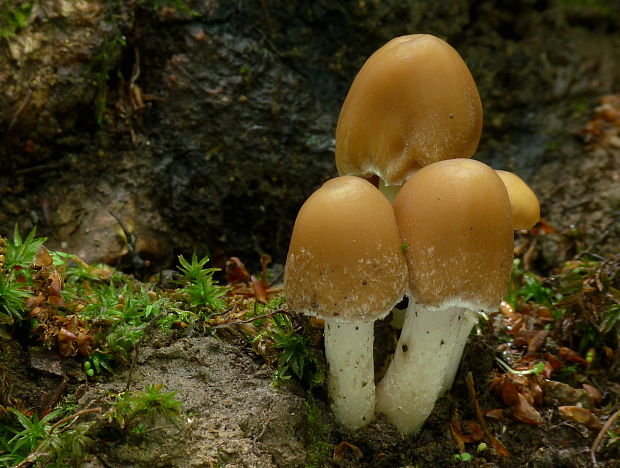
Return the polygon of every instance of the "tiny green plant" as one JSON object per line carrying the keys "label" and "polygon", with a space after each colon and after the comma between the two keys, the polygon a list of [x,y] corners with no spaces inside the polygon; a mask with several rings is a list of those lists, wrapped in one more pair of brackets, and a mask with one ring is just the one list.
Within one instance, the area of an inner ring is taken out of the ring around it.
{"label": "tiny green plant", "polygon": [[0,325],[11,325],[23,319],[24,305],[24,300],[29,294],[27,290],[24,290],[22,285],[9,277],[0,273]]}
{"label": "tiny green plant", "polygon": [[[39,466],[66,466],[70,464],[75,465],[85,458],[87,450],[93,440],[87,435],[92,423],[86,422],[75,423],[79,417],[80,413],[59,420],[65,409],[57,409],[40,418],[35,414],[28,416],[12,408],[8,408],[16,420],[16,424],[0,426],[0,465],[8,467],[28,462],[28,466],[35,464]],[[98,411],[96,410],[85,410],[81,414]],[[5,436],[12,433],[14,435],[10,438]]]}
{"label": "tiny green plant", "polygon": [[163,384],[149,384],[143,391],[131,393],[132,392],[124,392],[118,396],[111,409],[108,414],[109,421],[116,421],[122,429],[130,426],[132,429],[137,428],[140,433],[140,428],[147,424],[152,425],[159,416],[170,421],[176,421],[179,415],[182,404],[176,397],[176,392],[163,392]]}
{"label": "tiny green plant", "polygon": [[530,374],[539,375],[543,372],[545,367],[544,362],[538,362],[532,367],[526,370],[516,370],[512,369],[509,365],[499,358],[495,357],[496,360],[500,366],[506,371],[513,374],[518,375],[528,375]]}
{"label": "tiny green plant", "polygon": [[31,294],[28,288],[31,284],[30,265],[33,261],[37,252],[46,239],[35,237],[35,229],[31,230],[24,240],[21,236],[17,224],[11,240],[0,238],[0,325],[11,325],[24,319],[24,300]]}
{"label": "tiny green plant", "polygon": [[166,419],[173,420],[177,418],[179,414],[181,406],[181,402],[175,398],[177,392],[164,392],[162,384],[150,384],[142,391],[136,393],[133,397],[133,413],[134,417],[140,416],[144,416],[148,421],[153,422],[157,416],[161,416]]}
{"label": "tiny green plant", "polygon": [[308,441],[308,447],[305,468],[317,468],[325,466],[325,462],[334,449],[334,445],[328,442],[329,432],[329,428],[321,419],[321,413],[315,401],[312,399],[306,402],[306,433]]}
{"label": "tiny green plant", "polygon": [[294,323],[294,317],[282,308],[287,300],[282,296],[274,299],[256,309],[252,315],[266,317],[254,322],[262,329],[252,340],[252,343],[260,343],[266,341],[270,343],[269,347],[278,354],[273,356],[277,364],[272,383],[273,386],[278,387],[291,378],[295,377],[312,388],[322,386],[326,381],[325,367],[319,356],[314,353],[307,336],[302,333],[302,325]]}
{"label": "tiny green plant", "polygon": [[281,313],[273,316],[273,327],[270,332],[274,348],[279,350],[278,360],[278,372],[276,372],[274,383],[276,386],[292,374],[301,380],[304,375],[304,370],[307,366],[309,357],[308,352],[308,341],[306,337],[296,332],[289,316]]}
{"label": "tiny green plant", "polygon": [[22,2],[8,1],[0,6],[0,39],[9,38],[16,35],[18,31],[26,26],[28,22],[34,2],[32,1]]}
{"label": "tiny green plant", "polygon": [[51,421],[60,416],[61,412],[57,410],[52,412],[40,419],[36,413],[29,417],[11,407],[10,410],[16,418],[21,427],[17,428],[9,428],[15,434],[6,444],[10,450],[10,456],[0,458],[1,461],[21,461],[32,452],[35,450],[39,443],[48,437],[48,432],[52,425]]}
{"label": "tiny green plant", "polygon": [[205,306],[215,311],[219,311],[226,308],[226,303],[222,298],[229,290],[229,288],[216,285],[213,279],[213,274],[221,269],[215,268],[206,268],[205,266],[209,260],[208,255],[199,260],[194,252],[191,259],[191,263],[186,260],[182,255],[178,257],[180,266],[178,267],[183,277],[184,286],[182,292],[187,296],[189,304],[194,307],[201,306]]}
{"label": "tiny green plant", "polygon": [[4,257],[4,268],[10,271],[22,268],[28,268],[33,261],[39,249],[47,239],[45,238],[36,238],[36,229],[33,228],[24,240],[21,236],[17,224],[14,231],[12,240],[5,240]]}
{"label": "tiny green plant", "polygon": [[453,458],[457,461],[465,462],[469,462],[472,461],[473,457],[470,453],[466,452],[462,452],[464,453],[456,454],[455,454]]}
{"label": "tiny green plant", "polygon": [[527,303],[529,300],[541,305],[550,306],[554,298],[552,289],[544,285],[540,277],[531,272],[523,270],[520,259],[516,258],[513,262],[513,267],[511,280],[509,284],[506,300],[514,307],[518,307],[519,302]]}
{"label": "tiny green plant", "polygon": [[90,358],[91,363],[95,373],[99,373],[102,368],[109,370],[112,359],[125,363],[129,363],[129,354],[143,337],[148,324],[159,319],[165,315],[166,299],[150,294],[145,285],[135,285],[127,281],[118,286],[112,280],[109,284],[99,285],[93,292],[92,302],[87,305],[82,312],[82,316],[91,324],[99,330],[101,335],[97,337],[98,347]]}

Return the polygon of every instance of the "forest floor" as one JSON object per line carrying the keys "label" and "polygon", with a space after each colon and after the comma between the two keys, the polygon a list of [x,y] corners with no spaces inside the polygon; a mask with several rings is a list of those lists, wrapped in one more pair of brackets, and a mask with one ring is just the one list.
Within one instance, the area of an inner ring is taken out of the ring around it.
{"label": "forest floor", "polygon": [[[516,233],[513,276],[503,305],[477,326],[470,339],[454,386],[438,403],[418,435],[403,437],[381,417],[353,434],[336,425],[329,409],[321,324],[291,312],[282,295],[281,266],[271,266],[268,255],[260,259],[264,271],[248,273],[240,260],[230,257],[223,273],[207,267],[207,258],[180,259],[176,270],[143,277],[133,234],[119,217],[119,240],[125,244],[127,263],[136,267],[133,276],[102,264],[87,264],[78,256],[45,249],[36,235],[5,234],[0,261],[0,463],[4,466],[77,466],[366,467],[448,466],[551,467],[620,467],[620,267],[617,194],[620,178],[620,96],[604,97],[579,135],[585,157],[562,169],[554,161],[542,166],[532,182],[542,199],[543,219],[530,231]],[[398,333],[387,318],[376,325],[376,378],[380,379]],[[566,229],[553,226],[561,218]]]}
{"label": "forest floor", "polygon": [[[3,338],[0,342],[0,463],[4,466],[177,466],[288,467],[357,466],[365,467],[490,466],[513,467],[531,466],[620,467],[619,413],[620,403],[620,352],[618,348],[620,256],[581,255],[545,279],[524,268],[525,258],[542,230],[518,235],[518,254],[509,291],[499,310],[480,323],[469,340],[455,385],[438,403],[418,435],[403,437],[380,416],[364,429],[350,433],[335,424],[327,402],[321,324],[295,315],[286,305],[273,270],[275,286],[249,277],[242,263],[229,262],[227,288],[215,284],[212,271],[196,258],[181,263],[178,274],[165,273],[158,282],[143,283],[103,265],[85,265],[79,258],[45,250],[35,237],[7,240],[4,247]],[[387,318],[376,325],[377,378],[391,350],[379,349],[384,343],[394,343],[398,332]],[[22,321],[10,320],[7,311],[21,305],[7,300],[9,290],[27,292]]]}

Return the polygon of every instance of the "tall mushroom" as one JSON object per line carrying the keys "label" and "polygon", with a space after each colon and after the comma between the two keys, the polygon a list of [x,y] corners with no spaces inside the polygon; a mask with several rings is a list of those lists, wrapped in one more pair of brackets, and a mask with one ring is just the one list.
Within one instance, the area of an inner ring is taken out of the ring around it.
{"label": "tall mushroom", "polygon": [[405,253],[409,271],[409,290],[410,304],[393,360],[377,389],[377,408],[403,433],[416,433],[430,413],[437,398],[446,384],[446,376],[454,373],[468,336],[479,312],[497,309],[510,277],[513,241],[510,204],[507,191],[498,175],[483,163],[468,159],[454,159],[437,162],[422,168],[405,183],[396,198],[394,208],[401,237],[408,247]]}
{"label": "tall mushroom", "polygon": [[385,316],[404,295],[407,282],[406,265],[393,209],[388,200],[370,183],[357,177],[345,176],[330,180],[308,198],[300,210],[295,223],[287,259],[284,280],[285,295],[293,310],[325,319],[325,354],[329,365],[328,386],[332,407],[336,420],[349,429],[356,429],[368,423],[374,417],[375,395],[373,356],[373,321]]}
{"label": "tall mushroom", "polygon": [[380,186],[388,197],[418,169],[433,162],[446,159],[471,157],[477,148],[482,128],[482,110],[480,98],[471,73],[457,51],[444,41],[429,34],[416,34],[394,38],[370,56],[354,79],[341,110],[336,131],[336,165],[340,175],[377,176],[381,177]]}

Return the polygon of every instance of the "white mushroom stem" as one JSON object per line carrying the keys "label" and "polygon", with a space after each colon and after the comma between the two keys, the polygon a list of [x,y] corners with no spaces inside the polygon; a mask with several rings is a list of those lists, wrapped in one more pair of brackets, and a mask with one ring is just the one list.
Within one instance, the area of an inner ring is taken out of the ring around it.
{"label": "white mushroom stem", "polygon": [[461,321],[458,326],[459,328],[459,334],[457,338],[457,345],[453,349],[447,365],[441,390],[439,396],[441,396],[451,388],[459,368],[464,348],[467,342],[472,329],[478,321],[478,314],[465,308]]}
{"label": "white mushroom stem", "polygon": [[374,323],[345,323],[332,320],[326,320],[324,334],[326,358],[329,366],[328,387],[333,412],[337,421],[345,427],[351,430],[357,429],[367,424],[374,417],[375,405],[375,392],[373,351]]}
{"label": "white mushroom stem", "polygon": [[472,326],[471,313],[465,306],[436,307],[412,302],[411,300],[394,357],[384,377],[378,385],[376,394],[377,410],[386,415],[387,419],[403,433],[408,434],[417,432],[431,412],[437,399],[447,383],[453,379],[459,364],[461,354]]}
{"label": "white mushroom stem", "polygon": [[378,188],[386,197],[391,203],[393,203],[399,191],[403,184],[395,185],[386,185],[385,181],[380,177]]}

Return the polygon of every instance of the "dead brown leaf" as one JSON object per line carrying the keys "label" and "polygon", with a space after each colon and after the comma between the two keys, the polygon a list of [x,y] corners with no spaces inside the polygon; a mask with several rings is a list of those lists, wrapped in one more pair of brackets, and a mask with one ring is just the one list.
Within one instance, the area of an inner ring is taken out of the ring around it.
{"label": "dead brown leaf", "polygon": [[524,395],[520,393],[518,395],[518,403],[511,407],[512,416],[517,420],[523,423],[533,425],[542,425],[543,421],[541,416],[539,412],[528,402]]}
{"label": "dead brown leaf", "polygon": [[338,463],[344,461],[346,456],[353,456],[354,459],[359,460],[363,458],[363,454],[361,450],[356,446],[346,441],[343,441],[335,447],[333,456],[334,462]]}
{"label": "dead brown leaf", "polygon": [[582,407],[576,406],[559,406],[558,409],[560,413],[565,417],[579,423],[584,425],[592,430],[600,430],[602,426],[600,422],[597,417],[593,414],[591,410]]}
{"label": "dead brown leaf", "polygon": [[39,248],[35,257],[34,264],[39,267],[47,267],[53,264],[53,259],[45,247],[42,244]]}

